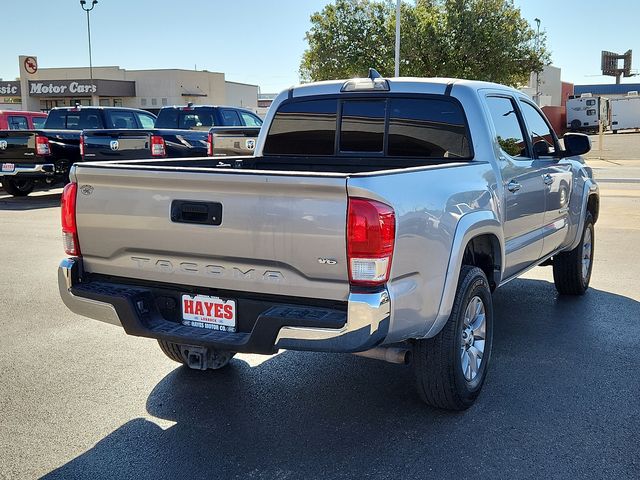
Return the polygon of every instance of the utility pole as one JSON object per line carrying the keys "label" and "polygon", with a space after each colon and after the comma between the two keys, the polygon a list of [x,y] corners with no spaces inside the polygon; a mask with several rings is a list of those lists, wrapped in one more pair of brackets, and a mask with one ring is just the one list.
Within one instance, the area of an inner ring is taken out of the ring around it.
{"label": "utility pole", "polygon": [[[86,0],[80,0],[81,7],[86,13],[87,21],[88,41],[89,59],[90,81],[93,88],[92,56],[91,39],[90,22],[90,12],[95,6],[98,2],[98,0],[92,0],[91,6],[87,8],[86,5]],[[92,91],[91,102],[92,106],[95,103],[94,100],[97,95],[94,95]]]}
{"label": "utility pole", "polygon": [[[536,72],[536,87],[535,100],[537,105],[540,106],[540,75],[539,68]],[[539,55],[540,51],[540,25],[541,21],[538,17],[533,20],[537,23],[536,46],[536,51]]]}
{"label": "utility pole", "polygon": [[396,11],[396,23],[395,54],[395,77],[400,77],[400,27],[401,5],[401,0],[397,0]]}

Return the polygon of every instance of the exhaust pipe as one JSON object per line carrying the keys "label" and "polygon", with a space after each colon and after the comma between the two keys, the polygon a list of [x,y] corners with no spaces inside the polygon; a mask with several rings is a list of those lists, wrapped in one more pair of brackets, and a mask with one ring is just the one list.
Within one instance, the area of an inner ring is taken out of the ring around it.
{"label": "exhaust pipe", "polygon": [[390,363],[408,365],[411,361],[411,356],[412,354],[410,349],[401,347],[377,347],[366,351],[353,353],[355,354],[353,355],[380,360]]}

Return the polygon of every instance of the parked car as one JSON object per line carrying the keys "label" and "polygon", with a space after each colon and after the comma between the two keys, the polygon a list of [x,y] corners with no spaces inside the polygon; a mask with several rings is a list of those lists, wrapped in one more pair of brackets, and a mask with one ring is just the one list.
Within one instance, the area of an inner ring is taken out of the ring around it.
{"label": "parked car", "polygon": [[43,128],[47,115],[46,113],[39,112],[4,110],[0,110],[0,130],[23,130]]}
{"label": "parked car", "polygon": [[373,70],[368,78],[300,85],[279,95],[268,113],[253,157],[163,160],[84,163],[75,165],[62,199],[62,230],[67,257],[59,266],[59,290],[65,305],[75,313],[123,327],[129,335],[155,338],[167,357],[196,369],[218,369],[227,365],[236,352],[271,354],[281,349],[353,353],[399,363],[413,362],[420,397],[431,406],[459,410],[474,403],[485,380],[491,356],[494,322],[492,291],[537,265],[552,265],[555,285],[561,295],[582,295],[588,289],[593,265],[595,224],[599,213],[598,187],[582,157],[591,148],[588,136],[567,133],[563,148],[540,109],[522,92],[496,84],[463,80],[382,78]]}
{"label": "parked car", "polygon": [[260,131],[260,127],[219,127],[211,127],[209,131],[164,129],[136,130],[85,130],[81,139],[83,156],[84,160],[100,161],[109,160],[127,160],[157,158],[175,158],[236,155],[252,155],[255,148],[256,140]]}
{"label": "parked car", "polygon": [[189,104],[185,106],[171,106],[163,107],[159,112],[155,127],[161,129],[184,129],[209,131],[212,126],[235,126],[260,127],[263,122],[261,118],[251,111],[243,108],[227,106],[218,106],[196,105]]}
{"label": "parked car", "polygon": [[39,181],[48,185],[67,181],[70,168],[74,163],[81,161],[80,138],[82,130],[107,128],[130,129],[153,128],[155,116],[142,110],[118,107],[71,107],[52,109],[46,119],[43,129],[0,131],[0,180],[6,192],[14,196],[27,196]]}

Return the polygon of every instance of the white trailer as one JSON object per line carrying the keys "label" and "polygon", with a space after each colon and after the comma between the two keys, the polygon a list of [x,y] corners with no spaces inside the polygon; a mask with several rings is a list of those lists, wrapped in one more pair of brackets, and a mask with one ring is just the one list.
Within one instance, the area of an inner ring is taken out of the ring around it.
{"label": "white trailer", "polygon": [[627,129],[636,129],[640,128],[640,97],[637,92],[629,92],[628,96],[612,99],[610,103],[611,107],[611,130],[616,134],[618,130]]}
{"label": "white trailer", "polygon": [[602,122],[604,130],[610,125],[610,107],[609,99],[605,97],[594,97],[589,92],[578,97],[570,97],[566,103],[566,107],[567,129],[574,131],[597,132],[599,129],[599,122]]}

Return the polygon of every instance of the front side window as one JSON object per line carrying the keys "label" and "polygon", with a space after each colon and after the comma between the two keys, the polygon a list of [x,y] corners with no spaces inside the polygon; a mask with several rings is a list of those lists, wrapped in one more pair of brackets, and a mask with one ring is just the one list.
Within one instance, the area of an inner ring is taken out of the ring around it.
{"label": "front side window", "polygon": [[313,156],[334,154],[335,146],[337,107],[338,103],[337,99],[322,99],[318,100],[297,101],[284,104],[279,108],[271,124],[264,147],[264,153],[272,155],[309,155]]}
{"label": "front side window", "polygon": [[44,128],[45,123],[46,121],[46,117],[32,117],[32,121],[34,128],[35,129],[39,129]]}
{"label": "front side window", "polygon": [[221,110],[221,115],[223,119],[224,126],[242,126],[240,119],[237,112],[233,110]]}
{"label": "front side window", "polygon": [[527,127],[536,156],[552,156],[556,153],[555,138],[551,129],[540,112],[534,106],[527,102],[521,101],[520,103],[522,111]]}
{"label": "front side window", "polygon": [[134,114],[132,112],[122,111],[109,111],[109,117],[111,125],[111,128],[120,129],[133,129],[137,128],[137,125]]}
{"label": "front side window", "polygon": [[9,130],[25,130],[29,129],[27,119],[25,116],[8,116],[8,122]]}
{"label": "front side window", "polygon": [[395,156],[433,158],[471,158],[471,151],[468,139],[465,119],[461,108],[458,104],[451,101],[431,99],[405,99],[390,99],[388,146],[388,156]]}
{"label": "front side window", "polygon": [[245,112],[240,112],[240,114],[245,125],[245,126],[249,126],[251,127],[255,126],[260,127],[262,124],[262,120],[258,117],[249,113]]}
{"label": "front side window", "polygon": [[514,158],[524,158],[528,157],[526,141],[518,117],[513,100],[506,97],[492,96],[487,98],[488,109],[496,132],[496,140],[503,151],[507,154]]}
{"label": "front side window", "polygon": [[137,115],[139,122],[141,125],[143,129],[153,129],[155,124],[155,118],[150,115],[139,113]]}

